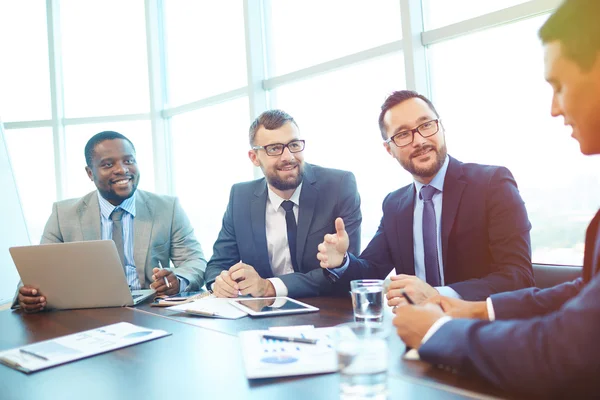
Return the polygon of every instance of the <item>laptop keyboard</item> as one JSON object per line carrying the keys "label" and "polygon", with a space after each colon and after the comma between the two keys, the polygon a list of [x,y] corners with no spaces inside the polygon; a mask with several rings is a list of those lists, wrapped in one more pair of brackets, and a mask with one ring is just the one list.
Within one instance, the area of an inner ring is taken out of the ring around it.
{"label": "laptop keyboard", "polygon": [[142,296],[142,294],[132,294],[132,298],[134,299],[138,298]]}

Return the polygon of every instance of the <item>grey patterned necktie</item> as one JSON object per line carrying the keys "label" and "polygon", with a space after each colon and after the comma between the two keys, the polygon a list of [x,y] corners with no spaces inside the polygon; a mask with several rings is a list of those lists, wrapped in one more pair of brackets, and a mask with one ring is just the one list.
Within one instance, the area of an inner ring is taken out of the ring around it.
{"label": "grey patterned necktie", "polygon": [[112,229],[112,239],[115,243],[121,262],[122,266],[125,266],[124,248],[123,233],[122,219],[124,211],[122,208],[117,208],[113,210],[110,216],[113,224]]}
{"label": "grey patterned necktie", "polygon": [[432,197],[438,191],[435,187],[427,185],[422,187],[420,191],[420,195],[423,201],[423,216],[422,221],[423,239],[424,255],[426,278],[427,283],[432,286],[441,286],[438,258],[437,237],[437,228],[435,211]]}

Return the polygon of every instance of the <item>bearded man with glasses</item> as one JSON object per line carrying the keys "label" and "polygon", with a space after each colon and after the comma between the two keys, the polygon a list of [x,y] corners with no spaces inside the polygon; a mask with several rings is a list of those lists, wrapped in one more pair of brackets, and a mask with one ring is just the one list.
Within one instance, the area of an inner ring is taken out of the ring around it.
{"label": "bearded man with glasses", "polygon": [[383,278],[395,269],[387,296],[389,306],[405,305],[404,291],[417,304],[439,294],[469,300],[484,300],[491,294],[519,289],[534,285],[533,273],[531,264],[530,225],[525,207],[512,174],[507,168],[461,162],[447,155],[444,129],[439,115],[430,100],[415,92],[406,90],[395,92],[387,98],[382,107],[379,119],[379,126],[387,152],[401,164],[413,177],[414,183],[389,194],[383,201],[383,215],[377,232],[368,246],[358,258],[349,248],[352,242],[344,228],[343,218],[336,221],[336,233],[326,235],[319,247],[318,258],[323,269],[335,268],[340,276],[337,284],[348,288],[350,279]]}
{"label": "bearded man with glasses", "polygon": [[249,131],[249,140],[251,148],[248,153],[251,162],[262,170],[265,178],[233,185],[221,229],[205,273],[206,286],[218,297],[235,297],[248,294],[257,297],[287,296],[294,297],[312,297],[330,293],[339,287],[332,284],[338,279],[338,272],[334,269],[323,272],[315,255],[318,246],[325,234],[333,230],[335,218],[342,217],[346,222],[348,235],[351,241],[350,250],[356,252],[360,249],[360,229],[361,221],[360,200],[354,175],[350,172],[320,167],[304,162],[305,140],[301,139],[298,126],[291,116],[280,110],[270,110],[261,114],[251,125]]}

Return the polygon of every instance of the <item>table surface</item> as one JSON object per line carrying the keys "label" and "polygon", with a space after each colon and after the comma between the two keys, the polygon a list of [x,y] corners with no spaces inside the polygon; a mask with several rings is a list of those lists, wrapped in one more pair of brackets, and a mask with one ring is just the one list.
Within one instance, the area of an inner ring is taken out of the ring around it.
{"label": "table surface", "polygon": [[[111,308],[46,312],[30,315],[9,311],[0,311],[0,351],[85,330],[123,321],[150,328],[166,330],[172,335],[38,372],[28,375],[0,365],[0,399],[91,399],[152,398],[187,395],[218,399],[231,395],[239,399],[309,399],[338,399],[339,373],[283,378],[249,380],[245,378],[237,333],[244,330],[265,329],[275,326],[298,325],[331,326],[353,320],[350,298],[313,298],[301,300],[320,309],[317,313],[229,320],[186,316],[144,304],[133,308]],[[389,337],[389,376],[388,387],[391,399],[430,398],[452,399],[502,397],[507,395],[478,378],[461,376],[418,361],[403,361],[404,345],[393,330]],[[387,314],[383,323],[389,324],[392,316]]]}

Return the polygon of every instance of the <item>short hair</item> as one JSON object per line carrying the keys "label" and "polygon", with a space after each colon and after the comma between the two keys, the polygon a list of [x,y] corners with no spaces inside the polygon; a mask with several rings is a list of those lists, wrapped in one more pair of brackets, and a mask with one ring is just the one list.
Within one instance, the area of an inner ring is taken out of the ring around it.
{"label": "short hair", "polygon": [[256,135],[261,126],[269,130],[277,129],[283,126],[285,123],[290,122],[298,127],[298,125],[295,121],[293,117],[281,110],[276,109],[265,111],[258,116],[251,124],[249,130],[249,140],[250,146],[253,146]]}
{"label": "short hair", "polygon": [[92,164],[93,156],[95,147],[100,143],[107,140],[121,139],[129,142],[135,153],[135,147],[131,141],[126,137],[118,132],[112,131],[103,131],[92,136],[86,144],[84,152],[87,166],[91,168]]}
{"label": "short hair", "polygon": [[588,71],[593,65],[600,51],[600,0],[565,0],[548,19],[539,30],[538,35],[543,44],[558,40],[565,55],[579,66],[582,71]]}
{"label": "short hair", "polygon": [[384,102],[381,107],[381,111],[379,117],[379,126],[381,134],[384,140],[387,140],[387,134],[385,129],[384,118],[385,115],[388,110],[405,101],[413,98],[417,98],[423,100],[436,115],[439,119],[439,115],[434,106],[430,100],[424,96],[414,91],[408,90],[403,90],[399,91],[396,91],[389,95]]}

